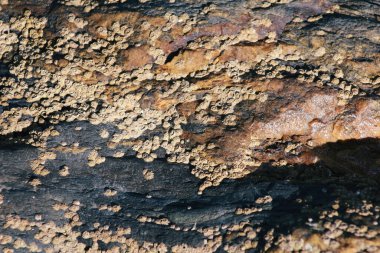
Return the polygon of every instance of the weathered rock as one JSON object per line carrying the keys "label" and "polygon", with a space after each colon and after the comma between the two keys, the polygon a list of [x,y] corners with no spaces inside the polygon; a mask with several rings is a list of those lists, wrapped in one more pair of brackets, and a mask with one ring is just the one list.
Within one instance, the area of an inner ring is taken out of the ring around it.
{"label": "weathered rock", "polygon": [[0,1],[0,252],[283,252],[297,251],[314,252],[376,252],[380,250],[379,219],[380,147],[380,42],[379,3],[374,1],[308,0],[250,1],[132,1],[116,0]]}

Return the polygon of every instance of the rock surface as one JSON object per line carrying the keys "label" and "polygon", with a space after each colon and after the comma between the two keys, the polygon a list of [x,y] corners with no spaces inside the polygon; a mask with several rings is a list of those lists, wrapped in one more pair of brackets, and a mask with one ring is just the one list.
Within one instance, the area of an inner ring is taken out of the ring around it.
{"label": "rock surface", "polygon": [[380,2],[376,0],[308,0],[228,1],[70,0],[0,0],[0,252],[8,252],[316,252],[380,252],[380,138]]}

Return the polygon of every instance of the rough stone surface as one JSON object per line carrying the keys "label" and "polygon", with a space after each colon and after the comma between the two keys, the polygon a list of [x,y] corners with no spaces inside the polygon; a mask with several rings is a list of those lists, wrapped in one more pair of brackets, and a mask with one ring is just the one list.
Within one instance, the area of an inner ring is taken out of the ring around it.
{"label": "rough stone surface", "polygon": [[0,0],[0,252],[347,252],[380,252],[380,246],[380,48],[380,2],[376,0],[233,0],[167,0],[163,1],[143,0]]}

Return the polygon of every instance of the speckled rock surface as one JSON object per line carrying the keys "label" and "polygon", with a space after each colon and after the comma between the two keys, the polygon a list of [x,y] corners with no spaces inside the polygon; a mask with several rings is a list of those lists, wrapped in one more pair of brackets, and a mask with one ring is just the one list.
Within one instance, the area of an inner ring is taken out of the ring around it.
{"label": "speckled rock surface", "polygon": [[270,0],[264,1],[144,0],[0,0],[0,252],[348,252],[380,252],[380,246],[380,59],[380,2],[376,0]]}

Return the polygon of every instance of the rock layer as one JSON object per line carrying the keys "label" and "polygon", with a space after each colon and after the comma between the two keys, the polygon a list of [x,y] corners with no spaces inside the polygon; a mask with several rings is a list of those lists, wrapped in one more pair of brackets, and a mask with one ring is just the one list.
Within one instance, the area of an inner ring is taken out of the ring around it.
{"label": "rock layer", "polygon": [[379,3],[372,1],[310,0],[246,1],[178,1],[71,0],[49,1],[29,0],[25,1],[0,1],[0,226],[0,249],[5,252],[279,252],[299,251],[374,252],[380,250],[379,230],[380,134],[380,42]]}

